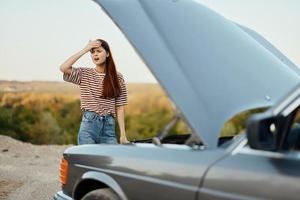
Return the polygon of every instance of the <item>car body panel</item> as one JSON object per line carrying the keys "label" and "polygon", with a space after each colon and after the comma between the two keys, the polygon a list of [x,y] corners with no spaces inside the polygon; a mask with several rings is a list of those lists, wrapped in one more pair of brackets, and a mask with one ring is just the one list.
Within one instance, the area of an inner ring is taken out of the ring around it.
{"label": "car body panel", "polygon": [[254,108],[270,106],[291,88],[299,82],[299,76],[292,67],[288,67],[278,56],[264,46],[252,36],[239,26],[234,23],[195,1],[154,0],[150,1],[138,0],[125,1],[117,0],[96,0],[123,32],[139,54],[170,97],[181,111],[192,129],[201,139],[204,143],[212,147],[216,147],[220,132],[225,122],[239,112]]}
{"label": "car body panel", "polygon": [[296,74],[300,75],[300,71],[298,67],[287,57],[262,36],[255,31],[249,28],[239,24],[235,23],[238,26],[242,29],[250,36],[262,45],[265,49],[269,51],[275,56],[284,64],[288,67],[292,69]]}
{"label": "car body panel", "polygon": [[[184,149],[181,145],[170,145],[167,147],[161,147],[151,144],[138,144],[134,145],[85,145],[67,149],[64,154],[74,166],[77,175],[71,175],[78,178],[78,174],[84,174],[89,171],[104,173],[117,182],[129,199],[170,199],[171,196],[174,200],[179,199],[195,199],[199,186],[206,171],[211,164],[225,156],[227,152],[223,150],[209,150],[205,151],[201,150],[195,150],[187,145]],[[76,188],[69,188],[66,194],[72,191]],[[101,179],[104,183],[107,179]]]}
{"label": "car body panel", "polygon": [[199,195],[199,199],[261,199],[272,199],[276,200],[287,199],[299,199],[300,184],[299,186],[300,178],[300,161],[299,152],[291,153],[282,153],[268,152],[250,149],[250,148],[246,146],[234,154],[223,159],[212,167],[205,178],[204,184]]}

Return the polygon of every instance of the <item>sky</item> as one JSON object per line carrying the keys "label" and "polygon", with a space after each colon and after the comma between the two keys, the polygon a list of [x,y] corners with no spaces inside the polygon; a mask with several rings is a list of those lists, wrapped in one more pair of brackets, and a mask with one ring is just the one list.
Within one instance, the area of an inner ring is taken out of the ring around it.
{"label": "sky", "polygon": [[[0,80],[7,80],[30,81],[36,80],[41,81],[62,81],[62,75],[58,68],[68,57],[82,49],[87,43],[89,39],[103,38],[109,42],[111,49],[117,68],[124,76],[127,82],[157,82],[153,76],[120,31],[95,2],[89,0],[0,0]],[[227,18],[244,25],[255,30],[266,38],[276,47],[281,51],[293,62],[300,67],[300,42],[299,38],[300,34],[300,0],[200,0],[196,0],[216,11]],[[94,66],[90,58],[90,54],[86,54],[73,65],[76,67],[83,66],[90,67]]]}

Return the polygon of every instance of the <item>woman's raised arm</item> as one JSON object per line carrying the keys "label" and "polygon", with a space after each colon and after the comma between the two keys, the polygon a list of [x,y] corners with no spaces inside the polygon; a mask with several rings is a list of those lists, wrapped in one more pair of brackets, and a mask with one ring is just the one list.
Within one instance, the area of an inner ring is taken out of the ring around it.
{"label": "woman's raised arm", "polygon": [[67,74],[71,74],[72,69],[72,65],[82,56],[86,53],[90,51],[93,47],[94,48],[100,47],[101,44],[102,43],[96,40],[92,41],[90,40],[86,46],[81,50],[67,59],[64,63],[60,65],[60,71]]}

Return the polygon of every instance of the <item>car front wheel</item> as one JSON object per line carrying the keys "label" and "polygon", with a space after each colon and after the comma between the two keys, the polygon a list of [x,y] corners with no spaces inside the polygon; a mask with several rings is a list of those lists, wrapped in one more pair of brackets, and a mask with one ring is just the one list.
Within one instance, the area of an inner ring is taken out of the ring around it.
{"label": "car front wheel", "polygon": [[112,191],[112,190],[108,188],[103,188],[105,189],[98,189],[90,192],[85,195],[82,199],[83,200],[120,200],[120,199],[117,195],[117,194]]}

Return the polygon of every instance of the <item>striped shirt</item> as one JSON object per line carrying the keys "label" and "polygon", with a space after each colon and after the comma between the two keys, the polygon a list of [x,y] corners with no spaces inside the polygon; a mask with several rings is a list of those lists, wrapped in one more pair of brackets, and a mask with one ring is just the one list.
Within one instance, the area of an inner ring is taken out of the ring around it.
{"label": "striped shirt", "polygon": [[93,68],[76,68],[72,67],[72,72],[69,74],[64,73],[63,78],[65,81],[70,82],[76,84],[80,86],[80,91],[81,109],[92,111],[100,115],[106,115],[111,114],[116,118],[116,106],[127,105],[127,91],[126,84],[121,73],[117,72],[119,83],[120,83],[121,91],[120,96],[116,98],[101,98],[103,91],[102,85],[106,73],[99,73]]}

